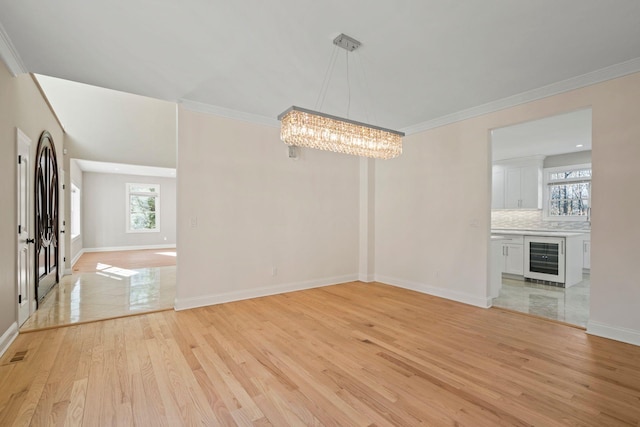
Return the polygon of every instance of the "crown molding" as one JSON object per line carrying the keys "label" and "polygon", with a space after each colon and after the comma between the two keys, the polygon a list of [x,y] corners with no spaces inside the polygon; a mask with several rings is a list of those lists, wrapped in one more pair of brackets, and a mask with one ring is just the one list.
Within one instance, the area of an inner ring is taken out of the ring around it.
{"label": "crown molding", "polygon": [[280,122],[275,118],[267,117],[225,108],[213,105],[184,99],[180,99],[178,102],[186,109],[190,111],[205,113],[252,123],[266,125],[272,127],[280,127]]}
{"label": "crown molding", "polygon": [[620,63],[578,76],[535,89],[488,103],[417,124],[401,129],[405,134],[409,135],[486,114],[562,93],[638,72],[640,71],[640,57]]}
{"label": "crown molding", "polygon": [[24,64],[21,58],[10,39],[2,24],[0,22],[0,57],[14,77],[19,74],[27,73],[27,69]]}

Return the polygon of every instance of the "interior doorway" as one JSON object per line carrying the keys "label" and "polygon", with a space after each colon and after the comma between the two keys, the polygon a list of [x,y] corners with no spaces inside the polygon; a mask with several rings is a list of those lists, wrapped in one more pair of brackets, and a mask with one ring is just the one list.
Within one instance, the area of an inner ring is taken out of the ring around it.
{"label": "interior doorway", "polygon": [[591,109],[584,109],[529,122],[492,130],[492,196],[491,225],[492,239],[491,266],[500,270],[497,283],[492,283],[491,295],[493,306],[517,311],[585,327],[589,318],[590,280],[591,148]]}
{"label": "interior doorway", "polygon": [[69,235],[66,274],[21,329],[23,331],[124,316],[146,312],[173,308],[175,299],[176,243],[176,169],[92,161],[71,158],[66,176],[69,192],[66,231]]}

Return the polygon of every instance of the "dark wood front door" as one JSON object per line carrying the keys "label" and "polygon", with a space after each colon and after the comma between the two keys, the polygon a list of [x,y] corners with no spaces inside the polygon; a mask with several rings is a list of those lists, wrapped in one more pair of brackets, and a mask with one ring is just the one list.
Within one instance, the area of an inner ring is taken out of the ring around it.
{"label": "dark wood front door", "polygon": [[35,184],[35,256],[36,298],[39,304],[59,279],[58,270],[58,233],[59,227],[58,210],[58,175],[57,160],[54,143],[49,132],[44,130],[38,144],[36,159]]}

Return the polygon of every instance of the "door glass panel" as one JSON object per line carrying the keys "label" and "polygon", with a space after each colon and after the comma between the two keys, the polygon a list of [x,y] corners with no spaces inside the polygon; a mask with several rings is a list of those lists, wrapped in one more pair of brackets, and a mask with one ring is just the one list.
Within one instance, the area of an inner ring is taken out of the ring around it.
{"label": "door glass panel", "polygon": [[43,249],[39,252],[38,257],[38,276],[41,277],[45,275],[47,271],[46,266],[46,249]]}
{"label": "door glass panel", "polygon": [[559,253],[559,244],[555,243],[529,242],[530,254],[530,271],[532,272],[548,274],[554,275],[558,275],[559,265],[558,267]]}

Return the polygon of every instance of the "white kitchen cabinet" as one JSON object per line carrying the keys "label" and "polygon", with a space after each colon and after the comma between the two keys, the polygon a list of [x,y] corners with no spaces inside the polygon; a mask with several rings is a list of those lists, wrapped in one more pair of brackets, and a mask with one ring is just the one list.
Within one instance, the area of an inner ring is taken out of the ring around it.
{"label": "white kitchen cabinet", "polygon": [[504,272],[507,273],[517,275],[524,275],[524,246],[521,244],[502,244],[505,251],[505,263]]}
{"label": "white kitchen cabinet", "polygon": [[490,271],[488,289],[488,296],[491,298],[498,298],[502,287],[502,274],[504,267],[504,261],[502,241],[504,237],[500,236],[492,236],[491,239],[490,266]]}
{"label": "white kitchen cabinet", "polygon": [[492,209],[542,209],[542,176],[543,156],[536,156],[531,158],[516,159],[507,161],[495,162],[492,171]]}
{"label": "white kitchen cabinet", "polygon": [[524,237],[520,235],[502,235],[502,255],[504,259],[503,272],[506,273],[516,275],[524,275]]}
{"label": "white kitchen cabinet", "polygon": [[509,168],[505,170],[505,208],[510,209],[526,208],[531,209],[541,209],[541,189],[542,169],[537,166],[525,166],[527,167]]}
{"label": "white kitchen cabinet", "polygon": [[492,174],[492,209],[505,209],[505,186],[504,169],[498,167],[494,167]]}
{"label": "white kitchen cabinet", "polygon": [[590,240],[584,240],[583,243],[583,269],[590,269]]}

